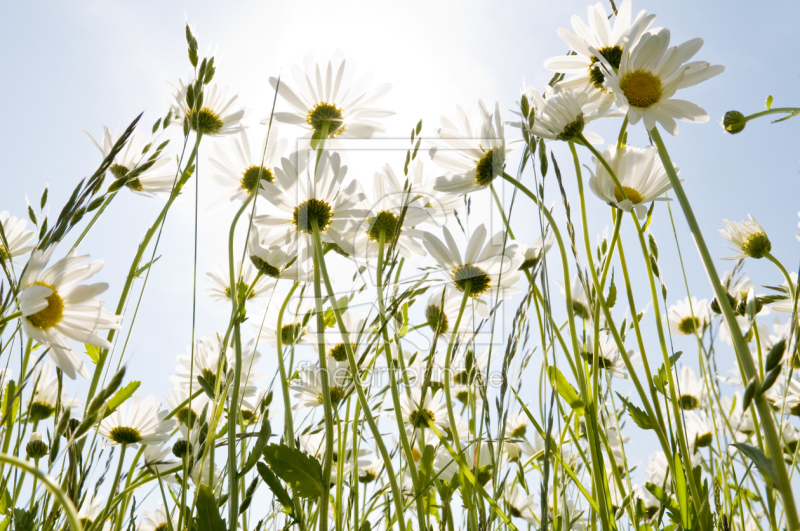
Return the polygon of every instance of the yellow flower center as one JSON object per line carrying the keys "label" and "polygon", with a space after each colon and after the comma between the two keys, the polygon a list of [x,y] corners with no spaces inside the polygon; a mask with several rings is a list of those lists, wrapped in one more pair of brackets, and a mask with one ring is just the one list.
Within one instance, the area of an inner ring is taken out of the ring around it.
{"label": "yellow flower center", "polygon": [[761,232],[749,236],[742,245],[742,251],[748,256],[758,259],[762,258],[771,251],[771,242],[765,233]]}
{"label": "yellow flower center", "polygon": [[495,177],[502,174],[504,167],[504,152],[500,149],[493,149],[485,153],[478,162],[476,168],[476,175],[475,179],[477,184],[481,186],[487,186],[492,183]]}
{"label": "yellow flower center", "polygon": [[126,175],[130,170],[130,169],[122,165],[114,163],[109,169],[113,176],[117,178],[120,178]]}
{"label": "yellow flower center", "polygon": [[428,325],[430,326],[432,330],[441,334],[445,334],[449,329],[449,323],[446,314],[437,306],[432,304],[427,307],[425,315],[426,315]]}
{"label": "yellow flower center", "polygon": [[53,286],[39,282],[34,285],[46,286],[54,291],[46,299],[48,306],[40,311],[27,317],[30,323],[35,327],[46,330],[51,328],[60,323],[63,317],[64,305],[63,300]]}
{"label": "yellow flower center", "polygon": [[206,107],[203,107],[199,110],[190,110],[187,116],[191,129],[206,135],[214,135],[219,134],[224,126],[223,122],[217,113]]}
{"label": "yellow flower center", "polygon": [[381,233],[383,232],[384,243],[391,243],[400,232],[400,218],[390,211],[381,211],[372,221],[371,225],[367,233],[372,241],[379,242]]}
{"label": "yellow flower center", "polygon": [[425,409],[421,410],[423,411],[416,410],[411,413],[408,418],[408,422],[415,428],[424,428],[428,426],[428,419],[432,422],[436,419],[432,411]]}
{"label": "yellow flower center", "polygon": [[313,229],[313,223],[315,220],[320,232],[324,232],[330,224],[333,215],[333,211],[326,201],[313,198],[302,203],[298,206],[294,208],[293,217],[293,222],[297,230],[311,234]]}
{"label": "yellow flower center", "polygon": [[325,102],[319,102],[309,112],[306,120],[308,124],[316,132],[322,132],[323,126],[327,124],[327,137],[332,138],[343,133],[345,129],[344,122],[345,115],[343,110],[334,104],[330,104]]}
{"label": "yellow flower center", "polygon": [[261,166],[255,166],[255,165],[247,168],[243,173],[240,181],[241,187],[249,194],[251,194],[256,188],[258,180],[265,180],[270,183],[274,182],[275,177],[272,171],[268,168]]}
{"label": "yellow flower center", "polygon": [[475,297],[479,296],[490,288],[491,284],[491,279],[482,269],[472,265],[468,264],[460,266],[453,271],[452,275],[453,281],[456,286],[462,293],[466,291],[467,284],[470,283],[470,296]]}
{"label": "yellow flower center", "polygon": [[634,71],[625,75],[620,81],[620,87],[631,106],[642,108],[647,108],[658,102],[661,98],[662,94],[662,85],[659,78],[647,71]]}
{"label": "yellow flower center", "polygon": [[138,429],[125,426],[117,426],[110,431],[109,436],[110,439],[119,444],[135,444],[142,440],[142,436]]}
{"label": "yellow flower center", "polygon": [[[329,350],[328,356],[333,358],[338,362],[342,362],[347,360],[347,355],[346,346],[342,341]],[[351,343],[351,347],[355,353],[356,346]]]}
{"label": "yellow flower center", "polygon": [[[623,186],[623,190],[624,190],[628,200],[629,200],[634,204],[638,204],[642,202],[643,198],[641,194],[636,190],[632,188],[627,186]],[[624,198],[618,188],[615,188],[614,191],[615,198],[617,202],[621,202]]]}
{"label": "yellow flower center", "polygon": [[[603,85],[605,78],[604,74],[599,63],[600,59],[592,55],[591,60],[591,64],[589,68],[589,77],[594,87],[605,92]],[[622,47],[617,45],[600,48],[598,51],[609,63],[613,68],[618,69],[621,61],[623,51]]]}
{"label": "yellow flower center", "polygon": [[279,278],[281,273],[280,269],[270,264],[265,260],[254,254],[253,253],[250,257],[252,263],[261,273],[273,278]]}
{"label": "yellow flower center", "polygon": [[700,320],[695,317],[685,317],[678,325],[678,329],[683,333],[687,335],[693,334],[700,326]]}

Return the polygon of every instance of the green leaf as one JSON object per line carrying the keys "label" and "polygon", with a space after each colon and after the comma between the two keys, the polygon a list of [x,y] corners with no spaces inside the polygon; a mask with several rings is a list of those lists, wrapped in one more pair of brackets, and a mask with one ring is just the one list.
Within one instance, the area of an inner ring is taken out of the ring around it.
{"label": "green leaf", "polygon": [[643,225],[640,231],[640,233],[644,234],[651,222],[655,204],[657,202],[653,201],[650,206],[647,213],[646,221]]}
{"label": "green leaf", "polygon": [[433,475],[433,463],[435,452],[435,448],[429,444],[424,447],[422,457],[420,463],[421,484],[425,487]]}
{"label": "green leaf", "polygon": [[202,376],[198,375],[197,377],[197,381],[209,398],[214,399],[214,389]]}
{"label": "green leaf", "polygon": [[743,454],[749,458],[757,468],[769,485],[774,485],[774,480],[771,460],[758,448],[744,443],[734,443],[733,445]]}
{"label": "green leaf", "polygon": [[618,396],[626,407],[631,418],[642,430],[650,430],[654,429],[653,423],[647,413],[629,401],[617,392]]}
{"label": "green leaf", "polygon": [[773,96],[771,95],[769,95],[766,100],[765,104],[767,109],[769,110],[771,108],[773,101]]}
{"label": "green leaf", "polygon": [[260,458],[263,451],[271,435],[271,426],[266,414],[264,415],[262,421],[259,433],[253,448],[249,454],[245,463],[244,467],[239,474],[240,478],[248,472],[254,467]]}
{"label": "green leaf", "polygon": [[645,485],[647,489],[665,508],[669,512],[671,519],[677,522],[680,522],[680,510],[675,500],[671,497],[660,487],[649,482],[648,481]]}
{"label": "green leaf", "polygon": [[157,257],[143,266],[141,268],[137,269],[134,275],[135,277],[139,277],[157,261],[159,260],[161,256],[160,255]]}
{"label": "green leaf", "polygon": [[403,324],[399,332],[399,337],[403,337],[407,334],[409,326],[408,311],[408,302],[405,302],[402,306]]}
{"label": "green leaf", "polygon": [[196,506],[197,514],[196,518],[198,531],[226,531],[227,527],[221,517],[217,506],[217,502],[210,487],[206,485],[201,485],[198,490]]}
{"label": "green leaf", "polygon": [[86,354],[89,356],[93,363],[97,364],[100,354],[101,348],[93,345],[85,344]]}
{"label": "green leaf", "polygon": [[259,474],[270,489],[279,503],[291,514],[293,514],[293,503],[292,499],[277,477],[264,463],[259,461],[256,466]]}
{"label": "green leaf", "polygon": [[13,515],[14,531],[34,531],[37,527],[35,521],[35,514],[24,509],[16,508],[13,511]]}
{"label": "green leaf", "polygon": [[305,498],[317,498],[322,492],[323,487],[322,480],[322,471],[320,463],[314,458],[306,455],[298,449],[294,449],[282,444],[271,444],[264,449],[264,457],[274,473],[290,486],[295,495]]}
{"label": "green leaf", "polygon": [[569,383],[558,368],[554,366],[550,366],[548,369],[548,376],[552,385],[556,388],[556,390],[568,404],[577,415],[583,415],[585,406],[574,387]]}
{"label": "green leaf", "polygon": [[617,291],[616,287],[614,283],[614,274],[612,271],[612,275],[609,288],[609,292],[606,301],[606,305],[609,309],[613,308],[616,302],[617,295]]}
{"label": "green leaf", "polygon": [[108,416],[127,400],[129,399],[142,383],[139,381],[132,381],[115,393],[115,394],[108,402],[104,417]]}
{"label": "green leaf", "polygon": [[680,508],[681,518],[681,522],[684,529],[690,529],[691,527],[689,519],[689,505],[687,489],[686,478],[683,467],[680,454],[676,451],[673,456],[674,464],[673,468],[676,486],[675,493]]}

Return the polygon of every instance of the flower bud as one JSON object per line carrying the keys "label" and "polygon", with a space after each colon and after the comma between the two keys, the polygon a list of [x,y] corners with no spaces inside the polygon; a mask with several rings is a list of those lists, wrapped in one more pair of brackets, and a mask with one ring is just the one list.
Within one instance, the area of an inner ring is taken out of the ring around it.
{"label": "flower bud", "polygon": [[741,112],[735,111],[729,111],[725,113],[722,124],[726,132],[733,134],[738,134],[744,130],[747,120]]}
{"label": "flower bud", "polygon": [[49,450],[47,443],[44,442],[42,433],[38,432],[33,432],[27,445],[26,446],[26,450],[28,457],[35,459],[39,459],[47,455]]}

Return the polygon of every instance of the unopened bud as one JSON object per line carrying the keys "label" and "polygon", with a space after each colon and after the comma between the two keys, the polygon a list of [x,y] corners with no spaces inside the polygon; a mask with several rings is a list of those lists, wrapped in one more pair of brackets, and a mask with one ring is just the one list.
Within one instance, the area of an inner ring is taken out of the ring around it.
{"label": "unopened bud", "polygon": [[743,131],[747,121],[745,117],[741,112],[735,111],[727,111],[723,118],[722,124],[726,132],[733,134],[737,134]]}
{"label": "unopened bud", "polygon": [[26,450],[28,457],[35,459],[39,459],[47,455],[49,450],[47,443],[43,439],[43,435],[38,432],[33,432],[27,445],[26,446]]}

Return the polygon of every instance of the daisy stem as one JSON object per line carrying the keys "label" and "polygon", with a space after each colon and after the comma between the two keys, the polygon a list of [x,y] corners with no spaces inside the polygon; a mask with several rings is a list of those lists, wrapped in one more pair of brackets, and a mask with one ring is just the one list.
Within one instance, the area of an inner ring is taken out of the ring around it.
{"label": "daisy stem", "polygon": [[22,312],[20,311],[21,312],[16,312],[7,316],[0,318],[0,325],[11,320],[18,318],[22,316]]}
{"label": "daisy stem", "polygon": [[797,301],[796,297],[797,297],[796,289],[790,275],[780,261],[775,258],[772,254],[768,252],[764,256],[773,263],[780,271],[784,277],[786,281],[789,288],[791,300],[792,299],[796,306]]}
{"label": "daisy stem", "polygon": [[276,328],[277,344],[277,352],[285,414],[284,424],[284,439],[286,443],[290,448],[294,448],[294,432],[292,412],[289,390],[289,385],[287,377],[283,353],[282,336],[282,323],[284,313],[293,294],[299,286],[299,282],[294,282],[281,307],[278,315]]}
{"label": "daisy stem", "polygon": [[48,475],[26,461],[4,453],[0,453],[0,460],[3,464],[7,463],[13,467],[19,468],[32,475],[46,486],[64,509],[71,530],[76,531],[83,531],[83,527],[80,522],[75,508],[72,502],[67,496]]}
{"label": "daisy stem", "polygon": [[[115,475],[108,498],[108,501],[104,509],[97,519],[95,523],[101,523],[105,521],[109,514],[115,498],[119,484],[125,456],[127,445],[126,443],[120,443],[120,451],[118,459],[118,464]],[[92,527],[95,527],[94,522]]]}
{"label": "daisy stem", "polygon": [[785,107],[787,108],[778,108],[770,109],[763,111],[744,117],[745,122],[764,116],[772,114],[800,114],[800,108]]}
{"label": "daisy stem", "polygon": [[[756,379],[756,386],[760,386],[761,382],[758,376],[747,344],[739,327],[729,301],[703,237],[701,230],[656,126],[655,126],[650,132],[684,214],[693,236],[721,310],[729,327],[736,354],[744,370],[746,379]],[[762,421],[762,427],[772,459],[771,460],[776,488],[781,492],[786,519],[787,529],[800,529],[800,520],[788,475],[782,456],[782,449],[779,435],[772,412],[764,394],[759,394],[754,401]]]}
{"label": "daisy stem", "polygon": [[[463,316],[470,295],[472,284],[472,279],[466,279],[463,291],[463,295],[458,314],[451,334],[446,353],[444,368],[444,385],[445,399],[451,431],[456,452],[461,456],[462,452],[451,396],[451,367],[453,350],[460,326],[460,322]],[[417,405],[421,409],[423,404]],[[472,503],[468,506],[472,507]]]}
{"label": "daisy stem", "polygon": [[357,363],[348,332],[342,318],[328,273],[323,252],[319,229],[314,219],[312,226],[312,234],[314,245],[315,255],[320,257],[319,263],[315,263],[315,277],[319,273],[324,281],[332,309],[343,340],[356,392],[363,411],[385,466],[385,470],[390,482],[392,498],[395,504],[399,531],[405,531],[404,510],[402,492],[399,487],[391,460],[391,456],[386,447],[379,429],[373,415],[359,376]]}
{"label": "daisy stem", "polygon": [[[318,506],[319,520],[319,531],[328,531],[328,509],[330,493],[330,477],[333,458],[334,432],[333,434],[334,425],[330,391],[330,386],[324,335],[325,328],[323,310],[320,272],[321,264],[324,260],[324,255],[320,244],[319,248],[315,246],[314,261],[314,292],[316,307],[318,353],[322,392],[325,429],[325,452],[322,465],[323,487]],[[311,221],[313,234],[318,237],[319,229],[316,219],[312,217]],[[335,304],[335,295],[329,291],[329,301],[331,305]]]}
{"label": "daisy stem", "polygon": [[[33,479],[31,493],[29,508],[29,512],[33,512],[34,503],[35,499],[35,495],[37,484],[38,477],[34,474]],[[36,470],[39,468],[39,462],[40,458],[35,458],[34,461]]]}
{"label": "daisy stem", "polygon": [[423,500],[422,486],[419,481],[411,446],[403,422],[397,379],[395,373],[395,363],[393,359],[388,331],[383,289],[384,258],[386,231],[382,228],[379,232],[378,245],[377,293],[382,334],[384,341],[384,352],[386,359],[392,399],[401,442],[406,458],[407,465],[415,491],[415,499],[420,529],[426,529],[424,518],[426,513]]}

